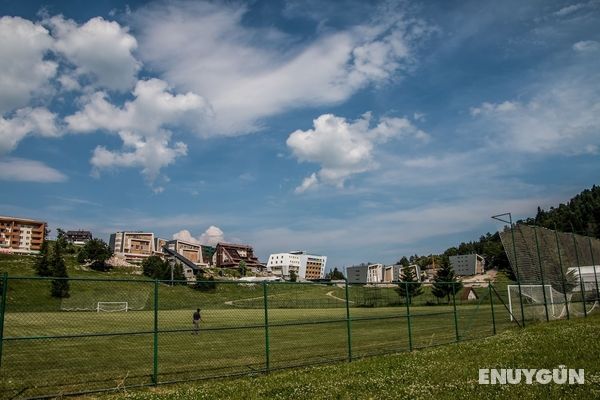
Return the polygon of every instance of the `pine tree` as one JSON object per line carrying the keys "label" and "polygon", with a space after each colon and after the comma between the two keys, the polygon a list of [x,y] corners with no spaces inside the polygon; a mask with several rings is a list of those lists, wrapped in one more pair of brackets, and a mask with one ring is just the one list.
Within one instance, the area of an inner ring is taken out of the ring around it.
{"label": "pine tree", "polygon": [[455,275],[455,273],[449,261],[449,257],[443,257],[440,268],[438,269],[432,288],[432,294],[438,298],[447,297],[447,301],[450,302],[450,295],[455,294],[462,288],[462,284]]}
{"label": "pine tree", "polygon": [[401,274],[400,278],[400,282],[398,287],[396,291],[400,296],[406,298],[408,303],[410,304],[413,298],[421,295],[423,291],[421,282],[419,282],[415,273],[415,268],[411,267],[404,267]]}
{"label": "pine tree", "polygon": [[[54,247],[54,251],[50,260],[51,276],[58,278],[68,278],[66,266],[62,254],[61,242],[56,241]],[[51,293],[52,297],[65,298],[69,297],[69,283],[67,279],[56,279],[51,281]]]}
{"label": "pine tree", "polygon": [[37,275],[44,277],[51,276],[51,271],[48,252],[48,241],[44,240],[41,247],[40,252],[36,260],[35,267]]}

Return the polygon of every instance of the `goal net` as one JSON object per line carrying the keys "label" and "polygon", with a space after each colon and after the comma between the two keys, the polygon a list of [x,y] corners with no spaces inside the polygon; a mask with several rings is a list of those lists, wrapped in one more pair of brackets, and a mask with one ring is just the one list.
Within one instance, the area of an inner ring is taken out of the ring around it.
{"label": "goal net", "polygon": [[521,320],[521,302],[526,319],[540,319],[545,318],[547,309],[548,316],[554,319],[557,311],[555,306],[556,302],[560,302],[564,303],[564,296],[560,293],[553,289],[551,285],[541,285],[521,284],[519,293],[519,285],[507,285],[510,316],[511,321],[515,319]]}
{"label": "goal net", "polygon": [[126,312],[129,310],[128,306],[128,302],[98,302],[97,304],[96,311],[99,312]]}
{"label": "goal net", "polygon": [[[114,308],[118,309],[123,308],[126,302],[128,311],[149,309],[151,303],[149,300],[153,287],[145,283],[135,282],[99,281],[74,280],[69,282],[70,286],[70,296],[61,300],[61,310],[66,311],[108,311]],[[101,310],[97,310],[100,304]]]}

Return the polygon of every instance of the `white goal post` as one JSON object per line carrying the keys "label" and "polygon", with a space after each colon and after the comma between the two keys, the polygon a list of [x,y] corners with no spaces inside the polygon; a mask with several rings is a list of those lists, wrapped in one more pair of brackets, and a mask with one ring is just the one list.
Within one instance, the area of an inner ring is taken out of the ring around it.
{"label": "white goal post", "polygon": [[[519,285],[507,285],[508,296],[510,315],[510,320],[513,321],[513,312],[517,310],[520,301],[527,302],[531,305],[537,305],[549,307],[549,314],[554,317],[555,313],[554,289],[548,284],[544,285],[538,284],[521,284],[520,287],[521,295],[521,299],[519,299]],[[516,307],[512,305],[516,303]],[[545,293],[545,300],[544,297],[544,291]]]}
{"label": "white goal post", "polygon": [[128,302],[97,302],[96,312],[121,312],[125,311],[125,312],[129,311]]}

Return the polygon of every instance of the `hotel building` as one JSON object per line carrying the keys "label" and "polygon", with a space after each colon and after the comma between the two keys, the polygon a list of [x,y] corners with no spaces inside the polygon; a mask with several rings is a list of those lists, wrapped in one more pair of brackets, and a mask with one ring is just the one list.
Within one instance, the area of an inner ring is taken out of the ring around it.
{"label": "hotel building", "polygon": [[289,280],[291,272],[295,273],[299,280],[308,280],[323,279],[325,274],[325,269],[327,260],[327,256],[312,255],[302,251],[293,251],[286,253],[271,254],[267,263],[267,271],[274,275]]}
{"label": "hotel building", "polygon": [[0,252],[11,253],[38,254],[45,239],[45,232],[46,224],[45,222],[22,218],[2,216],[0,216]]}

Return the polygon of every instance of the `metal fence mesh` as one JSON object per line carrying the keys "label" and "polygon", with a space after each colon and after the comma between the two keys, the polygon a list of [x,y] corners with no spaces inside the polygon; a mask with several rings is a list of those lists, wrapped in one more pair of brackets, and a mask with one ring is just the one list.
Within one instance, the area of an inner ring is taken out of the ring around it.
{"label": "metal fence mesh", "polygon": [[[409,284],[349,285],[345,283],[313,283],[210,281],[197,283],[132,280],[68,279],[70,297],[61,300],[50,297],[51,278],[5,276],[2,287],[0,376],[0,398],[24,398],[120,388],[225,376],[264,373],[276,369],[354,359],[372,355],[399,352],[490,336],[502,330],[518,326],[518,314],[512,322],[506,297],[506,285],[496,287],[486,282],[473,283],[473,288],[460,288],[454,283],[445,283],[448,294],[440,298],[434,295],[431,284]],[[197,308],[201,310],[199,329],[194,326],[192,315]],[[107,312],[98,303],[112,303]]]}

